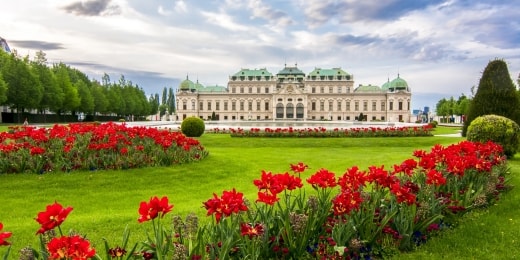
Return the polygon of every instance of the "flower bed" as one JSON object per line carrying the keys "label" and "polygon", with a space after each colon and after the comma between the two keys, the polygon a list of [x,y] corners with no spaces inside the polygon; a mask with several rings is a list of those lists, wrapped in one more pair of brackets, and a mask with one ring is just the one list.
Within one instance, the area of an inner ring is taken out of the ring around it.
{"label": "flower bed", "polygon": [[244,129],[242,128],[230,128],[226,129],[214,128],[208,131],[214,133],[220,133],[231,134],[232,137],[315,137],[402,137],[425,136],[432,136],[432,125],[423,125],[425,126],[401,127],[376,127],[354,128],[340,128],[328,129],[324,127],[304,128],[295,128],[291,127],[281,128],[270,128],[268,127],[263,129],[257,128]]}
{"label": "flower bed", "polygon": [[89,123],[78,123],[66,125],[55,125],[50,128],[40,128],[25,126],[12,127],[8,132],[0,133],[0,173],[22,173],[26,172],[39,173],[54,171],[88,170],[107,169],[123,169],[152,166],[166,166],[199,160],[207,156],[207,153],[197,140],[185,136],[181,133],[153,128],[139,127],[128,127],[124,124],[108,123],[101,124]]}
{"label": "flower bed", "polygon": [[[326,169],[320,169],[307,176],[308,166],[303,163],[292,164],[289,171],[282,173],[262,172],[260,177],[252,182],[259,189],[255,202],[250,202],[237,189],[224,190],[221,195],[215,194],[202,204],[212,218],[207,224],[199,226],[196,215],[189,215],[184,219],[177,215],[166,225],[162,224],[164,216],[174,209],[167,197],[154,197],[139,204],[137,222],[150,224],[154,233],[149,234],[147,240],[131,246],[127,244],[129,232],[125,230],[123,243],[115,246],[106,241],[104,249],[92,248],[87,239],[77,234],[62,235],[60,226],[72,210],[55,202],[38,214],[36,220],[41,226],[37,232],[41,237],[41,249],[24,248],[23,253],[39,258],[60,259],[134,259],[364,259],[381,258],[410,250],[427,241],[429,237],[456,223],[458,218],[468,211],[493,204],[508,187],[506,181],[507,167],[501,146],[490,142],[484,144],[465,141],[446,147],[435,145],[430,151],[416,150],[413,157],[388,169],[383,166],[371,166],[366,171],[354,166],[339,176]],[[2,232],[0,236],[0,245],[8,245],[11,232]],[[304,189],[303,179],[310,187]]]}

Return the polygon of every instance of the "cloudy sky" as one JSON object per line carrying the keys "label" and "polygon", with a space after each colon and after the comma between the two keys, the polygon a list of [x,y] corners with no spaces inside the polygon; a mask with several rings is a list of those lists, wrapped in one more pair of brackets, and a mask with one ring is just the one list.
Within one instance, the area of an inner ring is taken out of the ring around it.
{"label": "cloudy sky", "polygon": [[164,87],[176,87],[186,76],[205,85],[226,85],[229,76],[244,68],[266,68],[274,75],[285,66],[296,65],[307,73],[316,67],[327,68],[339,67],[354,75],[355,85],[364,84],[380,85],[398,75],[407,81],[413,92],[412,102],[413,110],[428,106],[433,108],[439,99],[471,94],[471,87],[477,85],[482,72],[489,61],[497,58],[504,59],[515,82],[520,72],[520,0],[263,0],[18,0],[1,2],[0,36],[21,55],[33,57],[37,50],[45,52],[50,63],[63,62],[84,72],[94,79],[100,80],[103,73],[108,73],[115,82],[122,75],[145,90],[147,94],[161,93]]}

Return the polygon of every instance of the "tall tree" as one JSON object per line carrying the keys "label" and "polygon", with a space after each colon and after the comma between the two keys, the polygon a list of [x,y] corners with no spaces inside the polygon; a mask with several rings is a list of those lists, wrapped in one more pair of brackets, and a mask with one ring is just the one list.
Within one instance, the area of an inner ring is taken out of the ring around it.
{"label": "tall tree", "polygon": [[53,69],[56,76],[58,85],[62,90],[64,94],[65,98],[64,98],[62,106],[58,114],[61,112],[72,112],[77,110],[80,105],[81,101],[80,97],[78,93],[78,90],[71,82],[67,66],[62,63],[54,64]]}
{"label": "tall tree", "polygon": [[43,89],[43,95],[40,103],[38,108],[41,113],[45,113],[47,109],[51,111],[56,112],[62,108],[63,102],[65,96],[62,89],[58,86],[58,83],[56,77],[49,67],[45,64],[47,63],[45,56],[45,52],[39,51],[31,65],[33,69],[37,75],[41,85]]}
{"label": "tall tree", "polygon": [[483,115],[494,114],[506,117],[520,124],[520,118],[519,107],[520,101],[518,97],[516,88],[509,73],[507,65],[505,61],[497,58],[496,60],[490,61],[485,69],[481,78],[475,95],[470,104],[469,111],[463,126],[462,135],[466,137],[467,128],[474,119]]}
{"label": "tall tree", "polygon": [[167,103],[168,109],[168,113],[171,115],[175,113],[176,112],[175,105],[175,97],[173,92],[173,88],[170,87],[168,93]]}
{"label": "tall tree", "polygon": [[103,87],[101,86],[99,82],[95,81],[92,83],[91,92],[92,96],[94,100],[94,115],[95,117],[96,113],[106,114],[108,113],[107,109],[108,105],[108,101],[103,91]]}
{"label": "tall tree", "polygon": [[7,92],[7,99],[6,103],[12,108],[16,109],[19,114],[18,118],[18,122],[21,122],[20,113],[27,109],[37,109],[43,94],[43,89],[35,73],[28,65],[25,61],[14,55],[10,55],[9,59],[3,65],[0,69],[3,76],[4,80],[8,87]]}

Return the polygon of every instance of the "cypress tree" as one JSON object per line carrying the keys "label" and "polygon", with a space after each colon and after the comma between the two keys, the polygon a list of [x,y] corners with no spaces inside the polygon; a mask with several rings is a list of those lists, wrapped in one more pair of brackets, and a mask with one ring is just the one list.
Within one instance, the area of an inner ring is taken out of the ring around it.
{"label": "cypress tree", "polygon": [[520,123],[520,117],[519,108],[520,100],[517,94],[517,91],[509,73],[506,62],[500,59],[496,59],[489,62],[482,75],[475,95],[470,104],[468,113],[465,120],[462,131],[462,135],[466,137],[467,128],[475,118],[483,115],[496,114],[511,119],[517,123]]}

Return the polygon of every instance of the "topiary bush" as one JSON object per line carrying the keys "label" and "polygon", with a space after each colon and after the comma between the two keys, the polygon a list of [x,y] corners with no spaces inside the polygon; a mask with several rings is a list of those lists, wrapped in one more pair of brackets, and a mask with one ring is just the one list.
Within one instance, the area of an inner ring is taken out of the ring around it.
{"label": "topiary bush", "polygon": [[495,115],[486,115],[475,118],[468,127],[466,138],[470,141],[474,141],[483,142],[492,141],[499,144],[503,147],[505,155],[510,158],[514,156],[518,149],[519,143],[520,126],[514,121],[506,117]]}
{"label": "topiary bush", "polygon": [[185,119],[184,119],[181,124],[181,132],[188,137],[199,137],[204,133],[205,129],[205,125],[204,121],[200,118],[196,117],[189,117]]}

